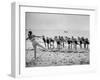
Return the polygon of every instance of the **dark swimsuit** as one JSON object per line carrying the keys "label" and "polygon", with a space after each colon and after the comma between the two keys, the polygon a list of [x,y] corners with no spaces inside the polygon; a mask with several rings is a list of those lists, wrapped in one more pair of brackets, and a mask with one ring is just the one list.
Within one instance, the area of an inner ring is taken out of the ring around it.
{"label": "dark swimsuit", "polygon": [[57,44],[60,45],[60,41],[57,41]]}
{"label": "dark swimsuit", "polygon": [[70,40],[67,41],[69,45],[71,42]]}
{"label": "dark swimsuit", "polygon": [[80,44],[82,44],[82,41],[80,41]]}
{"label": "dark swimsuit", "polygon": [[76,43],[74,44],[78,44],[76,40],[74,42]]}
{"label": "dark swimsuit", "polygon": [[47,43],[49,44],[49,39],[47,39]]}
{"label": "dark swimsuit", "polygon": [[46,42],[45,38],[43,38],[43,41]]}
{"label": "dark swimsuit", "polygon": [[86,41],[86,44],[89,44],[89,41]]}

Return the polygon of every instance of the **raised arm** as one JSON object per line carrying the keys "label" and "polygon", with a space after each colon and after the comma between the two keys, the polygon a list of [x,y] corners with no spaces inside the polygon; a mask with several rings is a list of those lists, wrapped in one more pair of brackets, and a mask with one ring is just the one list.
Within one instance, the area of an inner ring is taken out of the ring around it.
{"label": "raised arm", "polygon": [[37,37],[40,38],[44,36],[39,36],[34,35],[32,36]]}

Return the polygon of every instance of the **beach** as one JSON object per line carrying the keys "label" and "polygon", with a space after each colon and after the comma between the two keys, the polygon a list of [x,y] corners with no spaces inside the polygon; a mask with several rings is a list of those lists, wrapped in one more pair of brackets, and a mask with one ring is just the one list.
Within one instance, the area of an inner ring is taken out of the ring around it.
{"label": "beach", "polygon": [[69,65],[78,65],[89,64],[90,63],[89,58],[89,50],[88,49],[74,50],[62,49],[59,51],[58,51],[55,49],[56,50],[46,51],[42,49],[38,48],[36,52],[36,56],[37,56],[35,61],[34,56],[34,49],[26,49],[26,58],[25,56],[26,60],[26,67],[32,67],[47,66],[54,66]]}

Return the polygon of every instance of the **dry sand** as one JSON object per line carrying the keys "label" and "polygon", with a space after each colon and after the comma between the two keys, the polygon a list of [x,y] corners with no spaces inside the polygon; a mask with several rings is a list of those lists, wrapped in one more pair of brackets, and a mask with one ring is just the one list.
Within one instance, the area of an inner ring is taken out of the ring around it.
{"label": "dry sand", "polygon": [[68,65],[74,65],[89,64],[90,63],[89,58],[89,50],[85,49],[78,49],[76,52],[75,50],[61,49],[60,51],[54,50],[54,49],[49,51],[45,51],[39,48],[37,50],[36,56],[37,55],[36,61],[34,58],[34,49],[26,49],[26,67],[30,67],[41,66],[53,66]]}

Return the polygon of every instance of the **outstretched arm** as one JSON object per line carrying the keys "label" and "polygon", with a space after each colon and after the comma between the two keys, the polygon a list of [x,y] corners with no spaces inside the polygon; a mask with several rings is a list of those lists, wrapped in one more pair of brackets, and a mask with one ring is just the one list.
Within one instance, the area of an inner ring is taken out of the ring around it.
{"label": "outstretched arm", "polygon": [[36,36],[35,34],[35,38],[36,37],[40,38],[44,36]]}

